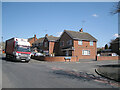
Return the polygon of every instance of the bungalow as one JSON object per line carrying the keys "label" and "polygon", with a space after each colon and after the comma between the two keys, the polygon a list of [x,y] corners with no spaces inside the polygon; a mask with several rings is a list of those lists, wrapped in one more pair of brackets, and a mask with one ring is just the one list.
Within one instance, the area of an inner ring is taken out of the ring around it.
{"label": "bungalow", "polygon": [[80,59],[94,59],[94,60],[96,59],[97,47],[96,42],[97,44],[97,39],[96,39],[91,35],[89,33],[83,32],[83,31],[82,27],[81,30],[77,31],[64,30],[64,31],[59,39],[59,46],[56,47],[59,47],[58,52],[57,50],[58,54],[58,55],[63,56],[76,56],[78,58],[78,62]]}

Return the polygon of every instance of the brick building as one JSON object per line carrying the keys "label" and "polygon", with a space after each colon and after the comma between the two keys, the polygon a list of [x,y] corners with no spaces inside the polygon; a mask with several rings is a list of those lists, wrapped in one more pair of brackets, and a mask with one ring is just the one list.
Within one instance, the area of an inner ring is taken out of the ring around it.
{"label": "brick building", "polygon": [[37,51],[42,53],[43,49],[43,45],[44,37],[37,39],[33,44],[32,42],[32,46],[34,49],[35,47]]}
{"label": "brick building", "polygon": [[55,53],[56,50],[57,52],[57,48],[58,46],[57,45],[58,41],[56,40],[60,37],[55,37],[51,35],[49,37],[48,34],[46,34],[44,38],[42,50],[43,50],[43,53],[47,54],[45,55],[50,55],[54,53]]}
{"label": "brick building", "polygon": [[95,61],[97,52],[97,47],[96,42],[97,44],[97,39],[96,39],[88,33],[83,32],[82,28],[80,31],[74,31],[64,30],[64,31],[60,38],[59,39],[59,43],[57,47],[59,47],[58,51],[54,51],[60,56],[76,56],[78,57],[78,61],[81,59],[94,59]]}
{"label": "brick building", "polygon": [[30,44],[32,48],[32,44],[37,40],[37,38],[35,34],[34,37],[30,38],[28,38],[28,41]]}

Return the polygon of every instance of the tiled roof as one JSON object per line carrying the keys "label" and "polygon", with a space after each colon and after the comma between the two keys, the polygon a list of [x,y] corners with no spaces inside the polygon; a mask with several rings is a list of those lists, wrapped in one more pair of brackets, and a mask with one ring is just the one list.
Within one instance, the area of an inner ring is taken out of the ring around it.
{"label": "tiled roof", "polygon": [[115,38],[117,39],[111,41],[111,44],[118,43],[120,43],[120,37]]}
{"label": "tiled roof", "polygon": [[71,36],[71,38],[75,39],[84,40],[97,41],[97,39],[96,39],[91,35],[88,33],[84,32],[72,31],[68,30],[64,30],[67,34]]}
{"label": "tiled roof", "polygon": [[28,38],[28,42],[34,38],[33,36],[32,38]]}
{"label": "tiled roof", "polygon": [[55,41],[60,37],[55,37],[51,35],[50,36],[46,36],[46,37],[48,40],[49,41]]}
{"label": "tiled roof", "polygon": [[39,43],[43,42],[44,38],[43,36],[42,38],[40,38],[33,43],[33,44],[38,43]]}

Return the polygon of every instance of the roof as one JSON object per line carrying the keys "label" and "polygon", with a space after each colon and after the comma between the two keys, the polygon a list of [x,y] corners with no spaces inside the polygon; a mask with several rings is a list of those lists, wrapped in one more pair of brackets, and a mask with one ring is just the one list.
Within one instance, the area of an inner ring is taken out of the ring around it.
{"label": "roof", "polygon": [[28,42],[32,40],[34,37],[30,38],[28,38]]}
{"label": "roof", "polygon": [[93,41],[97,41],[98,40],[91,35],[89,33],[76,31],[64,30],[64,32],[66,32],[72,39],[85,40]]}
{"label": "roof", "polygon": [[40,38],[33,43],[33,44],[38,43],[39,43],[43,42],[44,38],[43,36],[42,38]]}
{"label": "roof", "polygon": [[46,36],[46,37],[48,40],[49,41],[54,41],[58,40],[59,37],[55,37],[51,35],[50,36]]}
{"label": "roof", "polygon": [[117,39],[111,41],[111,44],[118,43],[120,43],[120,37],[115,38]]}

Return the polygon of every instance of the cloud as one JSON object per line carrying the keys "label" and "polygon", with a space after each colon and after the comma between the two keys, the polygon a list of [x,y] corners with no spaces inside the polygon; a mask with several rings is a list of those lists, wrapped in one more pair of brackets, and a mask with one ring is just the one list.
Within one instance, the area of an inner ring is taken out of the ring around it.
{"label": "cloud", "polygon": [[120,35],[116,34],[112,35],[115,37],[120,37]]}
{"label": "cloud", "polygon": [[94,17],[98,17],[98,15],[96,14],[91,15]]}
{"label": "cloud", "polygon": [[57,37],[61,37],[59,36],[64,32],[57,32],[56,35]]}

